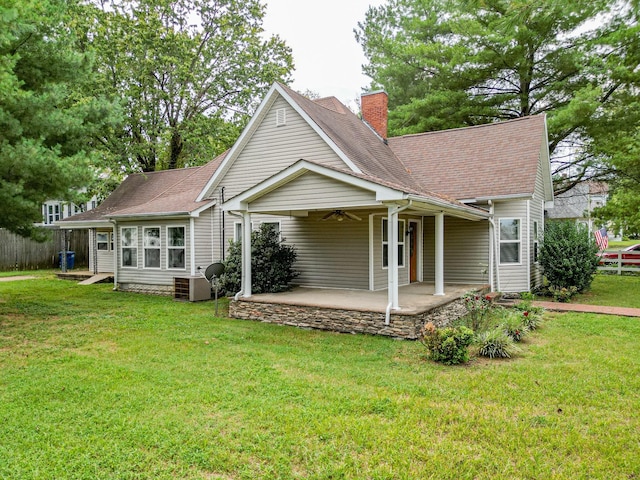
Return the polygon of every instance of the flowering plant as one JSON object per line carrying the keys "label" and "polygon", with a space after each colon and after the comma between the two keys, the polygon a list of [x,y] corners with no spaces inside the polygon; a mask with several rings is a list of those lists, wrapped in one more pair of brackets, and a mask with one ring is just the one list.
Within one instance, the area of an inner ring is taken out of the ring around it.
{"label": "flowering plant", "polygon": [[482,295],[476,292],[467,292],[463,297],[464,304],[468,312],[468,316],[470,320],[470,326],[473,331],[478,331],[483,325],[485,319],[492,306],[492,299],[490,295]]}

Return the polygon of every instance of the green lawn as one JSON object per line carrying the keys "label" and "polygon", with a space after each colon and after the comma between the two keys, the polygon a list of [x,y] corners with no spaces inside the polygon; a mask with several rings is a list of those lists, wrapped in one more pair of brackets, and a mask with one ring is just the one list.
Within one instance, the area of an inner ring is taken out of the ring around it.
{"label": "green lawn", "polygon": [[632,275],[619,275],[600,273],[595,276],[589,290],[582,294],[576,295],[571,299],[571,303],[579,303],[595,305],[614,306],[636,308],[640,308],[640,275],[636,274]]}
{"label": "green lawn", "polygon": [[640,479],[640,323],[638,319],[571,314],[547,314],[545,324],[525,341],[521,357],[508,361],[476,360],[466,367],[446,367],[426,361],[420,343],[360,335],[332,334],[247,321],[212,318],[213,303],[187,304],[164,298],[113,292],[110,285],[79,286],[71,282],[44,278],[0,284],[0,478],[227,479],[279,478],[464,479]]}
{"label": "green lawn", "polygon": [[626,247],[640,243],[640,240],[634,239],[630,240],[624,240],[618,241],[612,240],[608,242],[608,246],[607,250],[617,250],[622,249]]}

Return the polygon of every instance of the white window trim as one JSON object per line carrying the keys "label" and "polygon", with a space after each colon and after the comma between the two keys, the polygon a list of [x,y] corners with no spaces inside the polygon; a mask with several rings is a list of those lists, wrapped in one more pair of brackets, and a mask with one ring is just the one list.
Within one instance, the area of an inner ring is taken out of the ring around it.
{"label": "white window trim", "polygon": [[[187,262],[186,249],[187,239],[186,234],[187,230],[186,225],[168,225],[166,228],[166,256],[167,270],[178,270],[183,271],[187,269]],[[185,263],[184,267],[169,267],[169,250],[178,250],[180,249],[184,250],[184,255]],[[180,247],[181,246],[171,246],[169,239],[169,228],[183,228],[184,232],[184,245]]]}
{"label": "white window trim", "polygon": [[[121,226],[120,229],[120,264],[121,268],[126,269],[139,269],[139,251],[138,226],[132,227]],[[124,248],[135,248],[136,252],[135,259],[136,257],[136,266],[125,265],[122,263],[124,258],[123,251]],[[123,240],[125,237],[123,233],[125,229],[131,229],[135,231],[135,237],[134,241],[135,245],[129,246],[123,246]]]}
{"label": "white window trim", "polygon": [[540,228],[538,220],[533,220],[533,255],[535,264],[539,264],[539,236]]}
{"label": "white window trim", "polygon": [[[405,268],[406,264],[405,258],[406,256],[405,238],[406,226],[405,219],[398,219],[398,227],[399,237],[402,238],[402,241],[398,241],[398,246],[403,245],[403,253],[402,258],[398,257],[398,268]],[[381,223],[381,262],[383,270],[388,270],[388,266],[384,266],[384,246],[386,245],[388,249],[388,240],[384,242],[383,235],[384,229],[383,227],[384,223],[388,221],[388,219],[383,217]],[[387,227],[387,233],[390,231]]]}
{"label": "white window trim", "polygon": [[[144,269],[153,270],[158,270],[162,269],[162,247],[161,234],[162,230],[160,226],[156,225],[157,226],[144,226],[142,229],[142,261]],[[158,239],[160,241],[160,245],[156,247],[147,247],[145,244],[145,231],[151,229],[158,229],[159,232]],[[150,267],[146,266],[146,259],[145,252],[147,249],[151,249],[158,250],[159,254],[159,267]]]}
{"label": "white window trim", "polygon": [[[112,235],[110,232],[96,232],[96,250],[99,252],[108,252],[112,251],[113,246],[113,242]],[[106,235],[106,241],[102,241],[98,240],[98,235]],[[106,249],[100,249],[99,250],[98,245],[102,243],[106,243],[107,247]]]}
{"label": "white window trim", "polygon": [[285,126],[286,124],[286,108],[277,108],[275,112],[276,120],[275,125],[276,123],[276,127]]}
{"label": "white window trim", "polygon": [[[509,266],[513,266],[522,265],[523,252],[522,245],[522,219],[518,217],[502,217],[498,219],[498,247],[499,265]],[[501,235],[501,221],[505,221],[514,220],[518,220],[518,240],[502,240]],[[501,248],[500,248],[503,243],[505,244],[510,243],[516,243],[519,245],[518,254],[519,262],[502,262],[501,255]]]}

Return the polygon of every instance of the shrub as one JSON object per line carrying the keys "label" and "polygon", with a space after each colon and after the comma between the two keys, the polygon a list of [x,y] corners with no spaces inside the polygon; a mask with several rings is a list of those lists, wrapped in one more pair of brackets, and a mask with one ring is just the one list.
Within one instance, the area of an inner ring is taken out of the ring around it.
{"label": "shrub", "polygon": [[[293,268],[297,255],[294,247],[283,243],[285,239],[269,224],[262,224],[259,230],[253,231],[251,235],[252,259],[251,269],[252,273],[252,293],[273,293],[285,291],[290,288],[290,282],[299,275]],[[221,278],[221,285],[227,293],[234,293],[240,290],[241,286],[242,260],[241,242],[231,242],[228,256],[225,262],[225,272]]]}
{"label": "shrub", "polygon": [[476,337],[476,344],[478,348],[478,355],[491,358],[509,358],[516,353],[519,349],[514,343],[513,339],[506,334],[503,328],[499,327],[492,330],[483,332]]}
{"label": "shrub", "polygon": [[473,331],[466,327],[462,326],[458,327],[436,328],[433,323],[429,322],[421,329],[420,342],[428,349],[428,355],[431,360],[449,365],[464,363],[468,362],[469,358],[468,346],[471,344],[474,336]]}
{"label": "shrub", "polygon": [[560,302],[567,302],[578,292],[578,288],[574,286],[568,287],[559,287],[549,286],[549,292],[553,297],[555,301]]}
{"label": "shrub", "polygon": [[536,307],[532,305],[531,301],[525,300],[518,303],[514,305],[514,309],[521,315],[521,321],[524,326],[529,330],[536,330],[541,323],[542,319],[542,314],[544,309],[540,307]]}
{"label": "shrub", "polygon": [[518,312],[513,312],[512,310],[504,320],[500,326],[503,329],[504,333],[516,342],[519,342],[523,337],[527,333],[528,329],[523,323],[523,316]]}
{"label": "shrub", "polygon": [[463,296],[464,304],[468,312],[467,317],[467,326],[476,332],[484,328],[487,317],[493,305],[490,296],[486,295],[482,295],[476,292],[468,292]]}
{"label": "shrub", "polygon": [[525,310],[521,312],[522,318],[522,324],[529,330],[536,330],[540,326],[542,319],[541,314],[533,310]]}
{"label": "shrub", "polygon": [[589,287],[597,270],[598,259],[597,255],[598,249],[597,245],[585,226],[566,221],[564,222],[551,222],[546,224],[543,238],[540,244],[539,261],[550,286],[557,289],[575,287],[579,293]]}

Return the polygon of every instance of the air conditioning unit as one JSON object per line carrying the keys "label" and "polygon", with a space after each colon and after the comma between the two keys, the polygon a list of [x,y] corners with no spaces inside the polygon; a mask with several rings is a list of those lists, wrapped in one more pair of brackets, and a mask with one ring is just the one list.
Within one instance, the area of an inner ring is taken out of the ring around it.
{"label": "air conditioning unit", "polygon": [[190,302],[209,300],[212,298],[211,291],[211,285],[206,278],[199,276],[191,276],[187,277],[174,277],[174,299],[177,300],[192,301]]}

